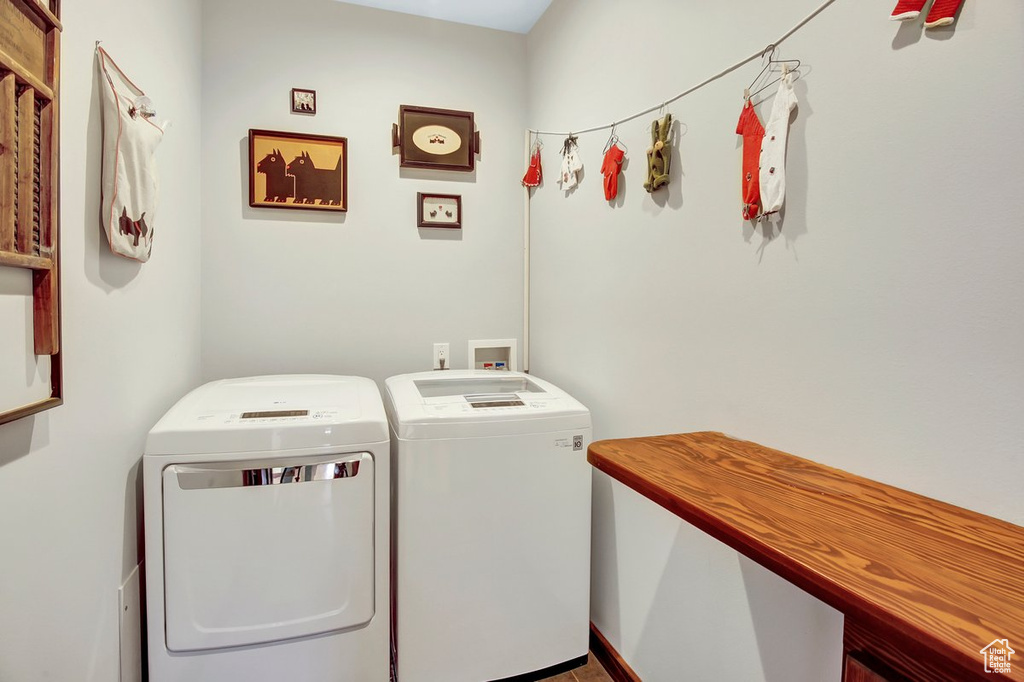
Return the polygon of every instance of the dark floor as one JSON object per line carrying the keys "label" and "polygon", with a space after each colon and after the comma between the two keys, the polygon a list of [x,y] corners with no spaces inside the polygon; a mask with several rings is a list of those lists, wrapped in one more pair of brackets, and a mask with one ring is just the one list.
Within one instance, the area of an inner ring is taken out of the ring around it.
{"label": "dark floor", "polygon": [[612,679],[597,660],[595,656],[591,652],[587,665],[565,673],[549,678],[542,682],[612,682]]}

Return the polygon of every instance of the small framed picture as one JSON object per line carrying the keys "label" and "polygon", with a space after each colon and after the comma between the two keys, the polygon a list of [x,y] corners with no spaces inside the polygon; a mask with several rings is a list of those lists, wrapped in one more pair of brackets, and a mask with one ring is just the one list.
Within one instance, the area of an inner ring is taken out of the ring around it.
{"label": "small framed picture", "polygon": [[435,228],[449,228],[460,229],[462,225],[462,212],[461,195],[417,193],[417,211],[418,227]]}
{"label": "small framed picture", "polygon": [[399,114],[400,122],[392,126],[392,147],[399,150],[401,167],[449,171],[473,172],[476,156],[480,151],[480,136],[475,127],[473,112],[401,105]]}
{"label": "small framed picture", "polygon": [[316,91],[312,90],[292,88],[291,93],[291,112],[296,113],[314,115],[316,114]]}
{"label": "small framed picture", "polygon": [[253,207],[272,208],[307,209],[342,212],[347,211],[347,139],[342,137],[249,129],[249,205]]}

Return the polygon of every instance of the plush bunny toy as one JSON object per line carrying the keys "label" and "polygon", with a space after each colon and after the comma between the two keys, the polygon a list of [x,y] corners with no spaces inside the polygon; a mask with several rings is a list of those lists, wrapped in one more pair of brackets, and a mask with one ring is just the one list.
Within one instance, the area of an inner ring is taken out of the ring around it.
{"label": "plush bunny toy", "polygon": [[648,168],[648,177],[643,186],[650,193],[668,184],[670,179],[670,164],[671,144],[669,139],[673,120],[671,114],[666,114],[662,119],[653,121],[651,127],[652,147],[647,150]]}

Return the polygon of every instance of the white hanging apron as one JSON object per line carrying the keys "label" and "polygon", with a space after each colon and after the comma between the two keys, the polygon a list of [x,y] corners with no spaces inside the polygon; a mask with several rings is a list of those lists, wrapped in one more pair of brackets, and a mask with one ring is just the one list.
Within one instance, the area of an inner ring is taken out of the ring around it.
{"label": "white hanging apron", "polygon": [[154,153],[163,136],[163,129],[151,120],[154,114],[144,93],[116,65],[104,49],[96,47],[102,74],[103,147],[102,196],[101,212],[103,225],[111,250],[116,254],[142,262],[149,261],[152,248],[158,188]]}

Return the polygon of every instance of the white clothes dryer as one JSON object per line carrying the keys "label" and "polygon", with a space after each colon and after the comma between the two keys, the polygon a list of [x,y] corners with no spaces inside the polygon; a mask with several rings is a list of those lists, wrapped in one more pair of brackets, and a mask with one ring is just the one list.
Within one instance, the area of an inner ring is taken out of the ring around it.
{"label": "white clothes dryer", "polygon": [[389,675],[389,436],[379,391],[372,380],[356,377],[306,375],[258,377],[211,382],[181,398],[149,433],[143,462],[149,671],[152,682],[280,682],[387,682]]}
{"label": "white clothes dryer", "polygon": [[528,374],[466,369],[395,376],[385,382],[385,403],[391,428],[393,473],[393,630],[398,682],[488,682],[496,680],[538,680],[585,664],[588,656],[591,510],[591,469],[585,458],[591,438],[591,418],[588,409],[559,388]]}

